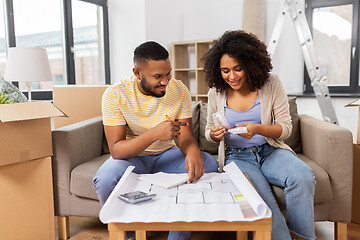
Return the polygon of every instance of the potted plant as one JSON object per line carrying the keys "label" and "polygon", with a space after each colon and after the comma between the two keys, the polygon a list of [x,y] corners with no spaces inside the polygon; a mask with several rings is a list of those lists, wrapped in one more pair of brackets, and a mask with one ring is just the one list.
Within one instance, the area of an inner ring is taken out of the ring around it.
{"label": "potted plant", "polygon": [[1,93],[0,98],[0,104],[10,104],[14,102],[14,99],[11,99],[6,96],[4,96],[4,93]]}

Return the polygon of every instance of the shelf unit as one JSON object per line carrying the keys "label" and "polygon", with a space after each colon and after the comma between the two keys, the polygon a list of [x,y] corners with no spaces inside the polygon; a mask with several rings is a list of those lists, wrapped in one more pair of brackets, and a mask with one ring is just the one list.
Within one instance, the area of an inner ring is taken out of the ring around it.
{"label": "shelf unit", "polygon": [[198,101],[201,100],[207,103],[207,93],[209,89],[206,83],[205,79],[205,75],[203,69],[204,64],[201,60],[202,56],[206,53],[210,46],[213,40],[203,40],[199,41],[190,41],[176,42],[172,43],[172,62],[173,76],[175,79],[182,80],[189,89],[191,94],[192,100]]}

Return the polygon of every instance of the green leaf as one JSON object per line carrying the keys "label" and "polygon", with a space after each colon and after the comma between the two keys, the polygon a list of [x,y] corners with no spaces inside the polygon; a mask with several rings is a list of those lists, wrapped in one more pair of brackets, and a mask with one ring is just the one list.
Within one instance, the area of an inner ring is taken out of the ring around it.
{"label": "green leaf", "polygon": [[14,102],[14,99],[9,99],[8,97],[4,96],[4,93],[1,93],[0,98],[0,104],[10,104]]}

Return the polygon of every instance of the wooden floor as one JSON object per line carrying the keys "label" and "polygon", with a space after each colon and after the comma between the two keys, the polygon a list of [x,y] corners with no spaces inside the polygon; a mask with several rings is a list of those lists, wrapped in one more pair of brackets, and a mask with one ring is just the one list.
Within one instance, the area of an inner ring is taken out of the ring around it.
{"label": "wooden floor", "polygon": [[[84,217],[70,217],[70,234],[71,236],[70,240],[108,240],[108,235],[107,226],[101,223],[98,218]],[[229,240],[236,239],[236,236],[234,232],[194,232],[192,236],[192,240]],[[315,225],[317,240],[330,240],[334,239],[333,234],[333,223],[329,222],[316,222]],[[348,240],[360,240],[360,225],[358,224],[352,223],[348,225]],[[167,237],[167,232],[150,232],[146,235],[148,240],[165,240]]]}

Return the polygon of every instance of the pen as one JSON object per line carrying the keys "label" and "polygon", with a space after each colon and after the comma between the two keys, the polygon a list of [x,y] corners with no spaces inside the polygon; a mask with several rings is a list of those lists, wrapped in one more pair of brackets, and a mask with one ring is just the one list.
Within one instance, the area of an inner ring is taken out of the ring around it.
{"label": "pen", "polygon": [[171,123],[172,122],[174,121],[172,120],[171,119],[166,113],[165,115]]}

